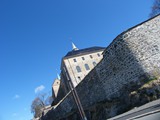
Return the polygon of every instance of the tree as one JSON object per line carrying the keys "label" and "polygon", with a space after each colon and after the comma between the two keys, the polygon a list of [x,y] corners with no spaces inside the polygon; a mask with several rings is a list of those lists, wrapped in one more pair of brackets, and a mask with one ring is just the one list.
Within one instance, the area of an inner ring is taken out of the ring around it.
{"label": "tree", "polygon": [[33,101],[31,107],[31,111],[34,115],[35,119],[36,118],[41,116],[43,111],[42,110],[45,106],[44,102],[38,97],[36,97]]}
{"label": "tree", "polygon": [[151,14],[150,12],[150,17],[153,17],[159,14],[160,12],[160,0],[155,0],[153,4]]}
{"label": "tree", "polygon": [[32,102],[31,107],[31,113],[33,113],[34,117],[34,118],[41,117],[43,110],[44,109],[46,105],[50,105],[52,102],[52,97],[47,95],[46,93],[41,94],[43,93],[39,94]]}
{"label": "tree", "polygon": [[53,97],[52,96],[48,96],[45,101],[45,105],[51,105],[53,101]]}

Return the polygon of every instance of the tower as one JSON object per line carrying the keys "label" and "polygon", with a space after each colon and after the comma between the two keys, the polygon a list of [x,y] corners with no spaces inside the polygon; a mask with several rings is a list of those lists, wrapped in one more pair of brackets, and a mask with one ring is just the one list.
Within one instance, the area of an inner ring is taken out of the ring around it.
{"label": "tower", "polygon": [[74,51],[78,50],[78,49],[72,41],[72,50]]}

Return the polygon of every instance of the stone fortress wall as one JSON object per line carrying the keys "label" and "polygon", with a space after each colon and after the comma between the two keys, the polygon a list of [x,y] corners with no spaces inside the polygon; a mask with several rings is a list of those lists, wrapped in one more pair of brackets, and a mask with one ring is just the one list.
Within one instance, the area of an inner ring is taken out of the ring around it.
{"label": "stone fortress wall", "polygon": [[[107,47],[103,53],[103,58],[100,62],[84,79],[76,88],[77,92],[79,96],[83,106],[88,116],[92,116],[91,115],[95,108],[93,107],[97,104],[104,101],[108,101],[120,96],[120,92],[122,88],[130,83],[143,80],[143,78],[150,77],[154,76],[157,72],[160,72],[160,19],[160,15],[159,15],[136,26],[125,31],[116,37],[111,44]],[[71,93],[69,93],[51,110],[43,117],[43,120],[58,120],[64,118],[69,118],[69,116],[75,117],[75,120],[78,119],[77,115],[73,116],[73,114],[76,110],[76,106]]]}
{"label": "stone fortress wall", "polygon": [[138,25],[124,32],[115,38],[113,42],[108,46],[104,52],[104,57],[101,63],[96,68],[98,74],[105,90],[106,96],[109,96],[113,94],[118,92],[123,86],[124,85],[132,81],[134,81],[138,80],[143,76],[147,76],[147,73],[151,75],[159,71],[154,71],[160,68],[160,20],[160,16],[157,17],[151,20]]}

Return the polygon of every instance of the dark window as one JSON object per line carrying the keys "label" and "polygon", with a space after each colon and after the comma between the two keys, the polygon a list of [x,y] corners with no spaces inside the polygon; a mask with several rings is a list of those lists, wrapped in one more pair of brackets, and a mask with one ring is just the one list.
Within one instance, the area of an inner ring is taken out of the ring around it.
{"label": "dark window", "polygon": [[96,62],[93,62],[93,66],[96,66]]}
{"label": "dark window", "polygon": [[78,76],[78,79],[81,80],[80,76]]}
{"label": "dark window", "polygon": [[89,66],[87,65],[89,64],[85,64],[85,66],[86,70],[90,70]]}
{"label": "dark window", "polygon": [[74,62],[77,62],[76,59],[73,59]]}
{"label": "dark window", "polygon": [[84,56],[83,58],[82,56],[82,60],[85,60]]}
{"label": "dark window", "polygon": [[81,72],[81,68],[78,66],[76,66],[76,68],[77,72]]}
{"label": "dark window", "polygon": [[90,58],[93,58],[92,54],[91,56],[90,54]]}
{"label": "dark window", "polygon": [[98,54],[97,54],[99,58],[100,56],[99,52]]}

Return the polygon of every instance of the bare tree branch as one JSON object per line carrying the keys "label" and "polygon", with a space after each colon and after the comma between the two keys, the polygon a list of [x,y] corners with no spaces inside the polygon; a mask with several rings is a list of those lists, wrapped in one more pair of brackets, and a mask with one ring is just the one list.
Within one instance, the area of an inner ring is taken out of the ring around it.
{"label": "bare tree branch", "polygon": [[151,14],[150,12],[150,17],[153,17],[159,14],[160,14],[160,0],[155,0],[153,4]]}
{"label": "bare tree branch", "polygon": [[37,97],[32,101],[31,108],[31,113],[33,113],[34,117],[34,118],[41,117],[43,110],[47,104],[48,105],[51,104],[52,100],[52,97],[46,94],[46,93],[42,93],[37,96],[39,97]]}

